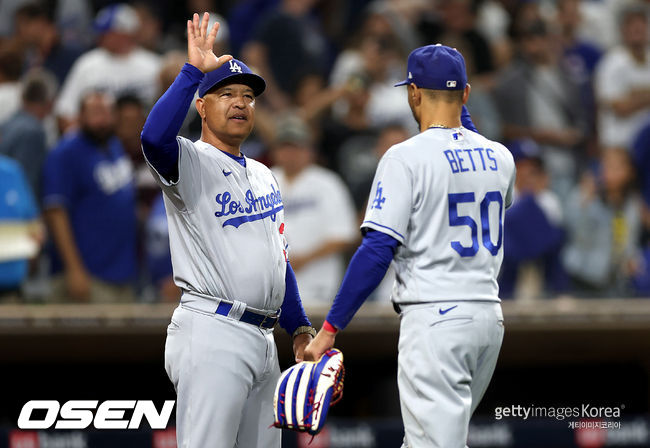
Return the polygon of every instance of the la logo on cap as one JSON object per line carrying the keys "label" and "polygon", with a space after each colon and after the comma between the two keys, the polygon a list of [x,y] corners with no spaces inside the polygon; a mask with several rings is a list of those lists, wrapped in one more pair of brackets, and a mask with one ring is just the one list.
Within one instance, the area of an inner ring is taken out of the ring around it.
{"label": "la logo on cap", "polygon": [[446,83],[446,87],[449,88],[455,88],[457,86],[457,82],[454,80],[448,80]]}
{"label": "la logo on cap", "polygon": [[236,72],[241,73],[242,73],[242,69],[235,61],[231,60],[229,61],[230,71],[234,73]]}
{"label": "la logo on cap", "polygon": [[411,72],[409,70],[408,77],[410,79],[414,78],[413,77]]}

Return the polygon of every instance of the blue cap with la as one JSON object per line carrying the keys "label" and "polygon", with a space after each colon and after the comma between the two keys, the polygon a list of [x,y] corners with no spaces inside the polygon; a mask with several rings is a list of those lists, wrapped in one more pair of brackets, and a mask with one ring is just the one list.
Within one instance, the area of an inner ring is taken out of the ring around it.
{"label": "blue cap with la", "polygon": [[416,49],[410,53],[407,63],[407,79],[394,85],[397,86],[408,85],[412,83],[421,88],[435,90],[460,90],[464,89],[467,83],[467,77],[465,63],[464,59],[461,53],[455,49],[440,44],[424,46]]}
{"label": "blue cap with la", "polygon": [[253,91],[255,96],[259,96],[265,90],[266,84],[262,77],[252,72],[250,68],[238,59],[232,59],[218,68],[205,74],[199,85],[198,92],[199,97],[202,97],[212,89],[221,87],[228,84],[243,84],[249,86]]}

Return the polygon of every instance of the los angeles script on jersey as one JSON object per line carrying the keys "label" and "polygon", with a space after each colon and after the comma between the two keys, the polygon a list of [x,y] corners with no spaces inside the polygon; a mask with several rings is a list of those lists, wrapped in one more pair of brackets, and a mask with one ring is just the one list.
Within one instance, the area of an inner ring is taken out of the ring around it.
{"label": "los angeles script on jersey", "polygon": [[260,220],[269,217],[275,222],[277,213],[284,208],[281,195],[274,185],[271,185],[271,192],[265,195],[256,197],[250,189],[245,192],[245,201],[233,200],[232,194],[228,191],[216,195],[216,203],[220,206],[220,210],[214,213],[216,217],[224,217],[232,215],[239,215],[228,219],[223,222],[222,227],[231,226],[236,228],[245,223]]}

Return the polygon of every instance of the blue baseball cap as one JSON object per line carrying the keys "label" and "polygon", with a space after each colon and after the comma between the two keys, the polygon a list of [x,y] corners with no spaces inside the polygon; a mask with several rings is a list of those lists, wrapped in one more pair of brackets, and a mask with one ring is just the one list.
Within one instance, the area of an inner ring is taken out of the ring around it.
{"label": "blue baseball cap", "polygon": [[140,28],[140,22],[136,10],[131,6],[127,4],[113,4],[102,9],[98,12],[93,24],[94,29],[97,34],[103,34],[112,31],[133,34]]}
{"label": "blue baseball cap", "polygon": [[455,49],[440,44],[424,46],[416,49],[410,53],[407,63],[407,70],[408,74],[405,80],[394,85],[397,86],[407,85],[412,83],[421,88],[436,90],[463,90],[467,84],[467,77],[465,63],[464,59],[461,53]]}
{"label": "blue baseball cap", "polygon": [[541,150],[538,144],[533,140],[528,138],[519,139],[510,141],[506,146],[510,151],[515,161],[516,162],[527,159],[539,159],[541,156]]}
{"label": "blue baseball cap", "polygon": [[252,88],[255,96],[261,95],[265,89],[266,83],[262,77],[252,72],[249,67],[239,60],[233,59],[218,68],[205,74],[199,85],[198,93],[199,97],[203,97],[210,89],[221,87],[228,84],[243,84]]}

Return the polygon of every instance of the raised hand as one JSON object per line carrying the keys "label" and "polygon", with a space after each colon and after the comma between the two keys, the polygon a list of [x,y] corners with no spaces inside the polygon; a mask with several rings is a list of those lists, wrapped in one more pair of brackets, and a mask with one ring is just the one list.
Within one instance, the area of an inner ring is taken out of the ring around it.
{"label": "raised hand", "polygon": [[217,21],[208,34],[208,29],[209,13],[205,12],[202,19],[199,23],[199,14],[195,13],[192,20],[187,21],[188,60],[189,63],[205,73],[216,69],[233,58],[231,55],[216,56],[213,51],[213,47],[220,24]]}

